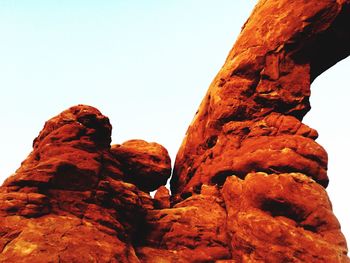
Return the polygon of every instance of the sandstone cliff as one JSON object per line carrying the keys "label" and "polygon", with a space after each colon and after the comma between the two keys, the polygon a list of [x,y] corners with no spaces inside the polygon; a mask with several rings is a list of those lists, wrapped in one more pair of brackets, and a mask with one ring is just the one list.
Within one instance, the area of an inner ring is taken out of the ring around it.
{"label": "sandstone cliff", "polygon": [[[328,184],[327,169],[327,152],[315,141],[318,132],[302,123],[302,118],[309,109],[310,84],[318,75],[350,53],[350,1],[342,0],[309,1],[261,0],[244,26],[223,67],[213,81],[189,129],[178,153],[171,182],[172,196],[164,186],[171,174],[171,163],[166,149],[161,145],[133,139],[120,145],[111,145],[111,126],[109,120],[95,108],[83,105],[71,107],[48,121],[33,143],[33,150],[14,175],[8,178],[0,188],[0,262],[350,262],[347,256],[347,246],[325,190]],[[148,193],[158,189],[153,199]]]}

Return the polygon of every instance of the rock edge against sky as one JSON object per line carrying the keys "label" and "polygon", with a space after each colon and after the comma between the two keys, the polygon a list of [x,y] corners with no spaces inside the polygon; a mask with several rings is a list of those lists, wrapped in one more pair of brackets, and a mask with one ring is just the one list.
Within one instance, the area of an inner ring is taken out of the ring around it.
{"label": "rock edge against sky", "polygon": [[[258,3],[229,54],[224,65],[210,86],[178,152],[171,182],[172,196],[164,186],[171,174],[171,163],[166,149],[159,144],[138,140],[131,140],[119,145],[111,145],[111,125],[108,118],[93,107],[82,105],[71,107],[48,121],[33,143],[33,150],[14,175],[8,178],[0,188],[0,262],[348,262],[346,241],[341,231],[325,189],[328,185],[327,166],[327,152],[315,142],[317,132],[301,122],[309,107],[310,83],[321,73],[349,54],[350,42],[350,1],[275,1],[265,0]],[[148,193],[158,189],[153,199]]]}

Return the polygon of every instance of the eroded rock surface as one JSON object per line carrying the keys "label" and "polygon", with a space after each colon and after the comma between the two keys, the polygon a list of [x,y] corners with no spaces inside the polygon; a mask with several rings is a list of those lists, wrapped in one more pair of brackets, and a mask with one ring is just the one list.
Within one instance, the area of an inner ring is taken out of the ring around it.
{"label": "eroded rock surface", "polygon": [[[155,164],[145,162],[157,154],[157,165],[165,170],[160,174],[155,171],[151,184],[162,185],[170,175],[170,164],[167,151],[157,145],[162,151],[153,153],[147,156],[148,147],[154,150],[154,145],[143,141],[140,150],[147,158],[142,159],[143,163],[139,174],[128,174],[123,165],[125,159],[116,157],[110,146],[111,126],[107,117],[103,116],[96,108],[80,105],[71,108],[49,120],[34,142],[32,152],[13,176],[7,179],[0,189],[0,214],[1,218],[0,233],[0,262],[138,262],[133,245],[144,222],[149,209],[153,209],[153,201],[148,193],[141,190],[135,185],[127,182],[132,177],[142,176],[141,171],[154,169]],[[135,145],[130,154],[138,150]],[[128,149],[124,149],[124,154],[128,155]]]}
{"label": "eroded rock surface", "polygon": [[[82,105],[72,107],[48,121],[34,142],[32,152],[16,172],[0,188],[0,262],[235,262],[350,262],[347,256],[347,246],[325,190],[328,183],[327,170],[327,152],[315,141],[318,132],[302,123],[302,118],[309,108],[310,84],[312,79],[350,53],[350,2],[345,0],[307,1],[265,0],[258,3],[222,68],[211,85],[189,129],[177,156],[174,174],[171,182],[172,196],[164,186],[171,173],[170,160],[166,149],[159,144],[136,140],[110,146],[111,126],[108,119],[93,107]],[[153,199],[148,192],[158,189]]]}
{"label": "eroded rock surface", "polygon": [[280,174],[250,173],[242,180],[234,176],[228,177],[222,189],[222,194],[225,202],[229,220],[227,224],[228,233],[231,237],[232,258],[240,262],[347,262],[348,260],[345,256],[347,251],[345,239],[339,230],[339,223],[331,211],[331,204],[323,187],[305,175],[297,173]]}
{"label": "eroded rock surface", "polygon": [[[269,1],[259,1],[248,21],[245,24],[237,41],[228,56],[224,65],[210,86],[188,131],[176,158],[174,175],[172,179],[172,192],[180,195],[193,193],[200,188],[201,183],[206,183],[216,177],[219,170],[223,169],[240,176],[255,171],[278,172],[303,172],[324,186],[328,184],[327,171],[327,157],[325,151],[314,141],[317,137],[317,132],[301,123],[302,118],[309,109],[310,83],[322,72],[350,53],[350,34],[346,25],[350,23],[350,12],[349,1],[340,0],[314,1]],[[271,157],[268,163],[263,162]]]}
{"label": "eroded rock surface", "polygon": [[164,147],[156,143],[149,143],[142,140],[132,140],[125,142],[121,145],[112,145],[111,152],[114,157],[120,161],[121,167],[125,174],[128,174],[128,178],[124,178],[133,183],[141,189],[147,191],[153,191],[163,185],[165,185],[171,172],[171,161],[167,151]]}

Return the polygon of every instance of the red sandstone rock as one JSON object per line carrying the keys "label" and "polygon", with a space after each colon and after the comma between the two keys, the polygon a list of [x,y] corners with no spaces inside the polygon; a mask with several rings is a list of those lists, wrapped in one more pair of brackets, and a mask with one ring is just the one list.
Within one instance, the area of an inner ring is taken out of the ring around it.
{"label": "red sandstone rock", "polygon": [[[231,252],[229,246],[229,236],[227,235],[226,224],[227,217],[224,202],[218,190],[215,186],[203,186],[204,189],[202,194],[193,196],[177,204],[170,209],[166,209],[149,211],[147,218],[149,232],[144,247],[140,248],[137,252],[143,254],[146,262],[155,262],[153,258],[157,258],[158,262],[165,261],[173,258],[171,262],[177,262],[174,258],[174,251],[176,251],[176,257],[179,262],[211,262],[217,259],[227,259],[231,258]],[[157,247],[160,252],[156,252]]]}
{"label": "red sandstone rock", "polygon": [[234,176],[228,178],[223,186],[222,193],[227,211],[229,220],[227,224],[228,235],[231,236],[232,258],[240,262],[344,262],[348,260],[346,256],[347,251],[345,239],[339,230],[339,223],[332,212],[330,202],[324,189],[314,181],[302,174],[296,173],[281,174],[251,173],[241,180]]}
{"label": "red sandstone rock", "polygon": [[96,109],[89,106],[80,105],[71,108],[49,120],[34,142],[33,151],[14,175],[8,178],[0,189],[0,215],[1,219],[0,234],[0,262],[87,262],[91,261],[108,262],[139,262],[132,245],[133,241],[144,221],[147,209],[153,209],[153,202],[148,194],[140,190],[134,185],[121,181],[125,174],[121,171],[119,162],[114,158],[110,151],[110,142],[111,126],[108,119]]}
{"label": "red sandstone rock", "polygon": [[70,215],[57,215],[51,214],[46,216],[33,219],[24,218],[19,216],[14,216],[2,218],[0,229],[1,233],[0,250],[0,262],[81,262],[139,262],[132,247],[127,245],[116,237],[106,233],[86,220]]}
{"label": "red sandstone rock", "polygon": [[[309,109],[310,83],[321,73],[350,54],[350,34],[346,25],[350,25],[350,1],[259,1],[251,16],[245,24],[237,41],[228,56],[224,65],[212,83],[197,113],[188,130],[177,156],[171,184],[173,199],[175,203],[200,193],[202,184],[224,186],[222,194],[224,198],[228,217],[228,234],[231,238],[230,248],[234,262],[348,262],[346,243],[340,231],[340,227],[331,211],[325,192],[314,181],[325,187],[328,183],[327,170],[327,155],[324,149],[315,142],[318,132],[300,122]],[[261,197],[274,195],[266,205],[257,207]],[[270,206],[279,215],[266,216],[266,206]],[[264,171],[264,180],[258,176],[251,179],[248,174],[259,174]],[[234,177],[235,183],[233,188],[227,188]],[[297,178],[301,177],[298,184],[290,183]],[[253,200],[248,201],[257,194],[261,195]],[[305,176],[315,180],[309,182]],[[305,175],[295,176],[300,173]]]}
{"label": "red sandstone rock", "polygon": [[121,165],[121,168],[127,176],[125,180],[133,183],[141,189],[147,191],[153,191],[162,185],[165,185],[171,174],[171,161],[167,151],[164,147],[156,143],[151,143],[141,140],[132,140],[125,142],[121,145],[112,145],[111,152],[113,157],[119,161]]}
{"label": "red sandstone rock", "polygon": [[[316,143],[301,137],[315,138],[316,132],[299,122],[309,109],[310,84],[318,75],[341,59],[346,57],[350,52],[349,32],[346,25],[350,23],[350,15],[349,1],[282,1],[260,1],[245,24],[237,41],[228,56],[224,65],[212,83],[188,131],[176,158],[174,175],[172,179],[172,192],[180,194],[195,191],[195,187],[208,182],[215,172],[204,173],[199,170],[210,170],[213,162],[219,170],[221,159],[229,160],[221,157],[222,153],[233,150],[235,155],[250,154],[250,149],[245,149],[248,140],[265,137],[267,149],[271,140],[286,140],[286,148],[291,149],[290,156],[286,157],[284,152],[274,153],[275,159],[288,159],[291,164],[296,162],[306,167],[302,170],[297,167],[287,167],[282,163],[272,163],[261,168],[261,161],[256,166],[254,157],[245,156],[251,168],[247,167],[247,162],[238,163],[234,161],[225,168],[237,174],[244,174],[254,171],[281,172],[304,172],[325,186],[329,183],[326,173],[325,153]],[[304,144],[303,150],[298,150],[292,145],[299,142]],[[279,120],[265,123],[269,118]],[[312,152],[311,156],[304,150]],[[226,130],[233,130],[232,134]]]}
{"label": "red sandstone rock", "polygon": [[[315,141],[318,132],[300,122],[309,108],[310,82],[322,72],[350,53],[350,35],[348,29],[350,14],[350,2],[346,0],[306,1],[266,0],[258,3],[221,70],[209,89],[178,153],[172,183],[172,197],[164,186],[170,174],[170,160],[166,150],[160,145],[139,140],[133,140],[120,145],[110,147],[111,126],[108,119],[93,107],[81,105],[70,108],[47,122],[34,143],[32,152],[17,171],[0,188],[0,262],[274,262],[349,262],[346,243],[324,188],[328,185],[327,168],[327,153]],[[147,192],[159,188],[153,200]]]}
{"label": "red sandstone rock", "polygon": [[162,186],[158,188],[154,196],[154,198],[155,208],[162,209],[166,208],[170,208],[170,195],[169,190],[164,186]]}

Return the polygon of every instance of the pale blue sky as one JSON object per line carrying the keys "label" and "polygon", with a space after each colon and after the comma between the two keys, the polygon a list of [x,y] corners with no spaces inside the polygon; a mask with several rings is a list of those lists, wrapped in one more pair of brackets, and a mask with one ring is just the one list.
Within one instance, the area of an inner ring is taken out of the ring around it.
{"label": "pale blue sky", "polygon": [[[218,1],[188,0],[151,0],[77,1],[0,0],[0,86],[2,92],[0,106],[2,121],[0,132],[0,182],[15,171],[31,150],[32,141],[43,127],[45,121],[70,106],[81,103],[95,106],[108,116],[113,126],[113,143],[120,143],[129,139],[138,138],[161,143],[169,150],[173,160],[187,128],[210,83],[222,65],[240,30],[256,1],[250,0],[222,0]],[[350,60],[345,60],[318,78],[312,86],[312,110],[304,121],[320,132],[319,141],[329,153],[329,174],[331,182],[328,189],[334,208],[346,236],[350,238],[350,217],[348,200],[350,196],[347,162],[350,126],[347,120],[349,91],[346,78],[350,71]]]}

